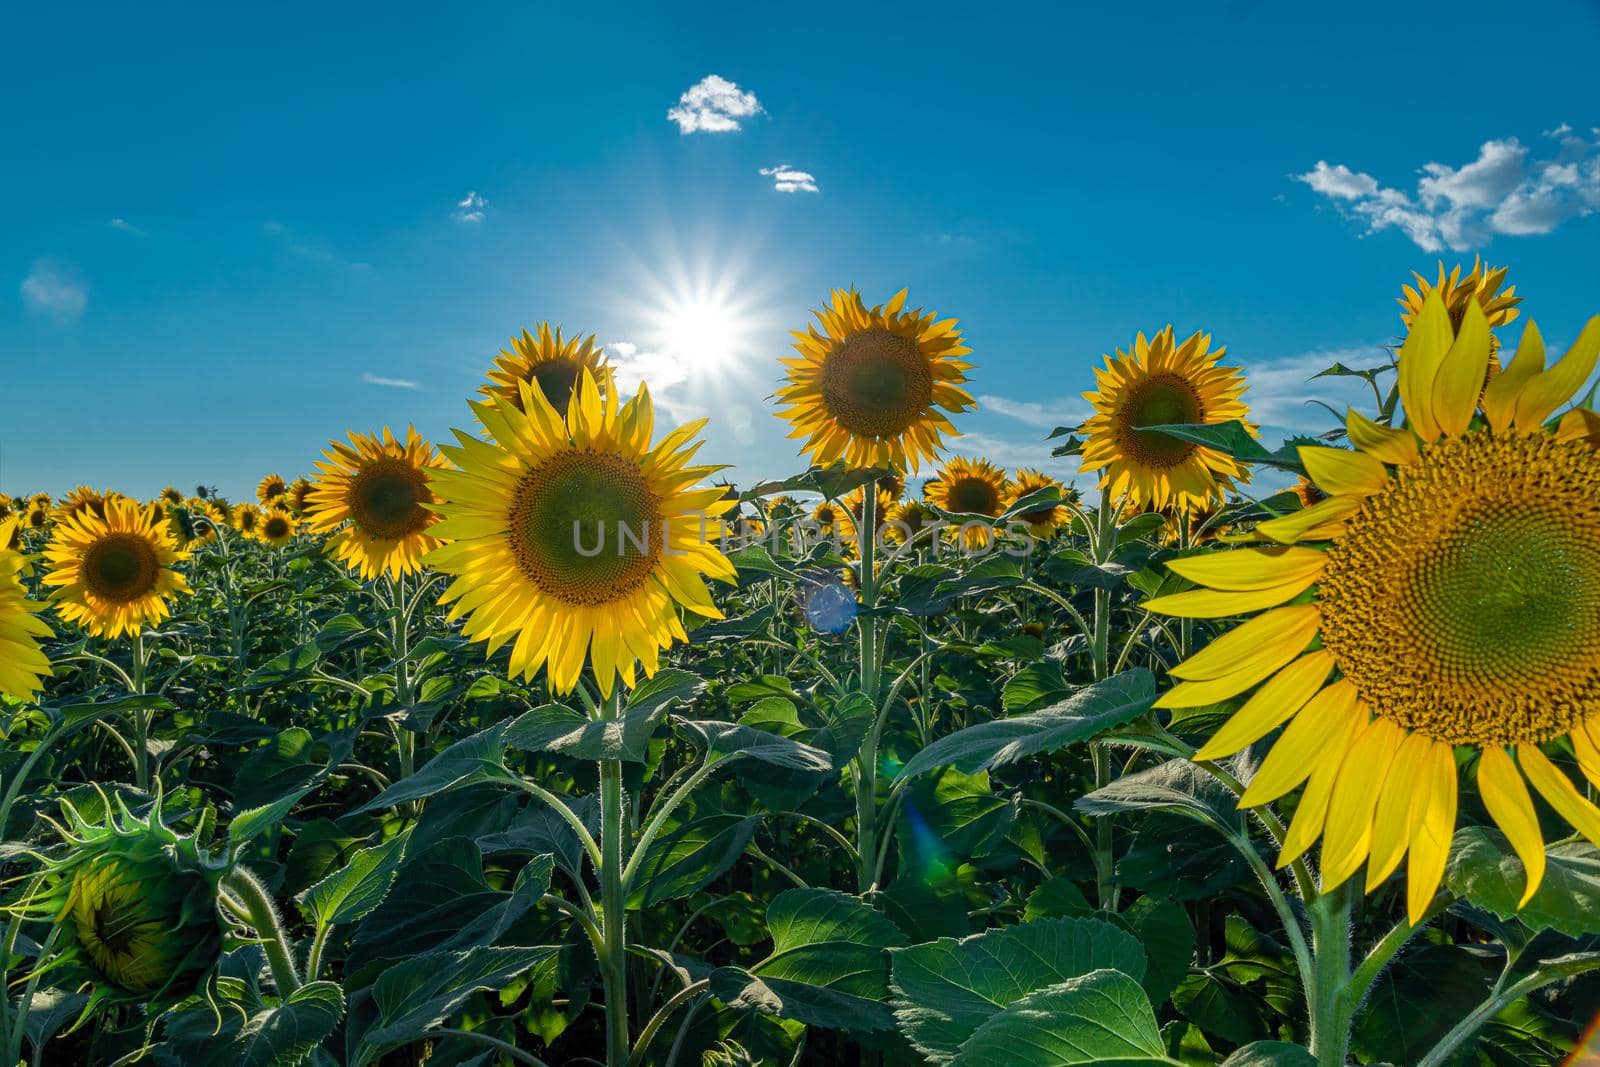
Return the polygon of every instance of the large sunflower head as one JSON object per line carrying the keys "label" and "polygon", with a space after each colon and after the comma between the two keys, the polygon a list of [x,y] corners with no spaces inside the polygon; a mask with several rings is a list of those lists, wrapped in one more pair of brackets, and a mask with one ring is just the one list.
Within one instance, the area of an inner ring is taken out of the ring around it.
{"label": "large sunflower head", "polygon": [[1220,366],[1226,348],[1210,348],[1210,336],[1198,331],[1179,345],[1170,325],[1150,339],[1140,332],[1128,352],[1120,350],[1095,372],[1098,390],[1083,394],[1096,411],[1084,424],[1083,471],[1101,471],[1102,487],[1132,510],[1162,510],[1170,506],[1187,507],[1221,500],[1234,483],[1248,480],[1248,470],[1225,453],[1146,428],[1178,424],[1213,424],[1246,419],[1249,409],[1240,399],[1246,387],[1239,368]]}
{"label": "large sunflower head", "polygon": [[1551,417],[1590,376],[1600,355],[1600,316],[1590,321],[1564,359],[1547,369],[1538,329],[1529,323],[1513,364],[1484,387],[1490,351],[1488,317],[1472,302],[1454,331],[1441,296],[1430,292],[1398,357],[1398,381],[1406,426],[1389,429],[1351,411],[1346,423],[1353,450],[1307,447],[1299,454],[1324,500],[1256,528],[1272,544],[1175,560],[1170,567],[1205,588],[1152,600],[1150,609],[1187,617],[1224,617],[1262,611],[1172,670],[1181,681],[1160,702],[1169,708],[1206,705],[1255,691],[1196,757],[1230,755],[1287,723],[1244,796],[1245,804],[1269,802],[1310,779],[1283,846],[1284,863],[1322,837],[1322,881],[1331,888],[1366,866],[1369,889],[1385,879],[1409,854],[1409,909],[1414,921],[1426,910],[1444,871],[1457,808],[1457,749],[1476,757],[1479,795],[1523,861],[1527,876],[1524,903],[1540,883],[1545,853],[1527,780],[1557,814],[1600,843],[1600,813],[1551,762],[1541,747],[1567,738],[1586,777],[1600,786],[1600,455],[1581,410],[1550,424]]}
{"label": "large sunflower head", "polygon": [[41,606],[28,600],[21,580],[26,565],[22,555],[8,547],[18,532],[20,525],[16,516],[0,522],[0,692],[22,699],[30,699],[42,689],[42,679],[52,673],[48,659],[40,649],[39,642],[51,636],[50,628],[35,615]]}
{"label": "large sunflower head", "polygon": [[160,622],[170,614],[169,600],[190,590],[185,578],[172,568],[188,555],[178,547],[166,521],[153,518],[142,505],[125,498],[113,497],[105,502],[103,516],[87,509],[60,523],[44,552],[50,568],[43,579],[46,584],[57,588],[53,597],[60,617],[84,627],[92,635],[114,639]]}
{"label": "large sunflower head", "polygon": [[680,426],[653,445],[654,413],[647,389],[620,406],[614,390],[602,392],[595,376],[585,368],[564,419],[532,382],[521,385],[521,406],[496,398],[471,406],[490,436],[486,442],[457,431],[458,445],[444,450],[460,469],[435,473],[441,520],[436,533],[452,542],[430,553],[427,562],[455,578],[442,597],[453,618],[466,617],[463,633],[495,650],[512,641],[510,669],[526,678],[545,667],[553,691],[572,691],[588,659],[602,692],[609,695],[618,676],[631,688],[639,662],[653,676],[662,649],[687,638],[677,608],[720,619],[702,577],[733,580],[735,570],[713,543],[715,519],[736,506],[720,486],[698,487],[721,467],[690,465],[703,420]]}
{"label": "large sunflower head", "polygon": [[1070,522],[1072,513],[1068,503],[1076,500],[1076,492],[1050,476],[1034,469],[1020,468],[1011,483],[1004,502],[1006,510],[1033,494],[1052,489],[1060,493],[1063,503],[1051,504],[1020,513],[1015,518],[1026,525],[1031,536],[1042,539],[1050,537],[1056,530]]}
{"label": "large sunflower head", "polygon": [[[1417,287],[1402,285],[1403,295],[1398,300],[1403,324],[1409,331],[1430,293],[1438,292],[1454,328],[1460,330],[1468,304],[1476,302],[1484,313],[1491,330],[1510,323],[1519,316],[1518,305],[1523,301],[1515,295],[1516,286],[1504,287],[1509,267],[1489,268],[1475,255],[1473,268],[1464,278],[1459,263],[1447,275],[1443,261],[1439,261],[1437,279],[1430,283],[1421,273],[1413,272]],[[1491,335],[1490,374],[1497,373],[1499,340]]]}
{"label": "large sunflower head", "polygon": [[288,489],[288,485],[281,475],[274,473],[263,477],[258,484],[256,491],[258,501],[264,506],[271,506],[281,501]]}
{"label": "large sunflower head", "polygon": [[959,358],[970,353],[953,318],[940,320],[934,312],[903,311],[907,293],[903,289],[886,304],[868,309],[857,291],[834,290],[832,304],[815,313],[818,321],[804,333],[795,332],[797,357],[780,360],[788,369],[787,384],[775,394],[781,406],[778,414],[792,424],[791,438],[803,440],[802,450],[820,465],[842,461],[852,467],[884,466],[899,470],[917,470],[922,460],[934,461],[942,444],[941,434],[958,434],[944,412],[958,413],[974,406],[973,398],[961,388],[970,365]]}
{"label": "large sunflower head", "polygon": [[[1004,471],[989,460],[954,457],[923,486],[923,496],[926,501],[942,511],[959,515],[995,518],[1003,512],[1010,484]],[[957,536],[970,548],[985,548],[992,540],[992,528],[977,519],[965,520]]]}
{"label": "large sunflower head", "polygon": [[136,816],[118,799],[102,798],[104,821],[90,822],[66,801],[61,802],[67,825],[58,828],[65,841],[60,851],[45,857],[41,876],[10,910],[21,917],[58,921],[62,929],[54,955],[39,961],[40,973],[62,972],[94,982],[96,1002],[160,1001],[189,993],[219,959],[225,930],[218,908],[218,886],[227,869],[225,861],[200,849],[195,836],[178,834],[164,824],[159,799],[147,818]]}
{"label": "large sunflower head", "polygon": [[486,398],[502,400],[515,408],[523,404],[521,382],[534,383],[553,408],[564,417],[582,371],[587,370],[594,378],[602,393],[608,392],[613,386],[613,373],[593,335],[563,339],[561,329],[545,322],[538,324],[536,337],[524,329],[519,337],[512,337],[512,351],[502,350],[488,374],[489,382],[480,391]]}
{"label": "large sunflower head", "polygon": [[316,469],[320,472],[308,496],[307,526],[316,533],[331,533],[327,550],[367,580],[386,574],[393,578],[421,570],[421,557],[440,543],[432,528],[437,520],[430,507],[436,500],[431,482],[447,465],[434,447],[410,427],[403,443],[385,428],[381,436],[351,433],[349,445],[335,440]]}

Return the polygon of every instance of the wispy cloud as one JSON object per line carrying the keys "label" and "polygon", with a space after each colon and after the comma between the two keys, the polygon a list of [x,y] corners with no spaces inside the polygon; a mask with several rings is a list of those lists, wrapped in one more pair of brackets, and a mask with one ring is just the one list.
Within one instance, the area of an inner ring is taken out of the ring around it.
{"label": "wispy cloud", "polygon": [[1368,234],[1396,228],[1425,251],[1468,250],[1482,246],[1496,234],[1521,236],[1550,233],[1565,222],[1600,211],[1600,129],[1590,131],[1590,140],[1576,134],[1566,123],[1544,133],[1555,144],[1553,150],[1537,154],[1514,137],[1484,142],[1476,159],[1457,167],[1433,161],[1422,165],[1414,193],[1381,184],[1372,174],[1320,160],[1309,172],[1292,176],[1330,200],[1343,214],[1364,224]]}
{"label": "wispy cloud", "polygon": [[718,75],[712,73],[683,93],[678,104],[667,112],[667,118],[678,125],[681,133],[685,135],[697,132],[726,133],[740,130],[742,121],[761,113],[763,109],[755,94]]}
{"label": "wispy cloud", "polygon": [[[1022,438],[976,432],[964,432],[961,436],[945,440],[951,455],[988,459],[1012,472],[1023,467],[1038,470],[1069,483],[1078,477],[1079,461],[1077,457],[1054,457],[1052,452],[1056,442],[1045,441],[1042,437]],[[1092,483],[1092,478],[1086,478],[1084,484]]]}
{"label": "wispy cloud", "polygon": [[653,403],[679,422],[705,414],[704,409],[677,395],[673,390],[689,379],[689,364],[678,355],[641,348],[632,342],[620,341],[605,344],[604,348],[621,394],[625,396],[636,392],[641,384],[648,384]]}
{"label": "wispy cloud", "polygon": [[[1262,427],[1265,438],[1318,434],[1336,427],[1348,406],[1370,412],[1376,401],[1371,389],[1363,379],[1343,376],[1318,378],[1314,376],[1337,363],[1359,371],[1387,365],[1389,356],[1380,344],[1309,351],[1284,357],[1245,362],[1244,373],[1248,388],[1243,400],[1250,406],[1250,419]],[[1393,379],[1383,379],[1384,388]],[[1319,401],[1333,410],[1318,405]]]}
{"label": "wispy cloud", "polygon": [[981,395],[976,398],[980,411],[1001,415],[1039,428],[1050,429],[1060,426],[1076,426],[1090,416],[1089,408],[1080,400],[1064,398],[1048,403],[1015,400],[993,395]]}
{"label": "wispy cloud", "polygon": [[412,390],[421,390],[421,385],[417,382],[412,380],[380,376],[369,372],[364,372],[361,376],[361,381],[366,384],[385,387]]}
{"label": "wispy cloud", "polygon": [[372,270],[371,264],[347,259],[328,242],[314,235],[309,235],[294,231],[278,220],[268,220],[262,223],[262,231],[279,247],[298,258],[327,267],[363,274]]}
{"label": "wispy cloud", "polygon": [[34,260],[29,272],[20,285],[20,292],[25,307],[29,312],[64,322],[76,321],[86,309],[88,300],[87,288],[70,266],[48,258]]}
{"label": "wispy cloud", "polygon": [[120,217],[113,217],[107,224],[111,229],[140,238],[148,237],[148,232],[132,224]]}
{"label": "wispy cloud", "polygon": [[466,196],[457,202],[453,217],[456,221],[466,223],[476,223],[484,220],[488,201],[475,191],[469,191]]}
{"label": "wispy cloud", "polygon": [[775,191],[786,193],[803,192],[816,193],[820,191],[813,174],[796,169],[786,163],[773,167],[760,169],[760,174],[773,178]]}

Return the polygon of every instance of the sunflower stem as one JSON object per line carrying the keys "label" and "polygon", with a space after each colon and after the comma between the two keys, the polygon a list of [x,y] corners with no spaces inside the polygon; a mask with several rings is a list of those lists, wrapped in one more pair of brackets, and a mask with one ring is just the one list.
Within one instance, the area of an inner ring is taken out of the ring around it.
{"label": "sunflower stem", "polygon": [[280,997],[286,997],[298,989],[301,983],[288,942],[276,908],[265,888],[256,876],[242,865],[233,867],[224,877],[223,887],[237,898],[244,909],[244,917],[260,938]]}
{"label": "sunflower stem", "polygon": [[[1113,826],[1110,816],[1096,818],[1095,866],[1097,873],[1097,904],[1101,909],[1115,911],[1117,894],[1114,882],[1114,847]],[[1094,595],[1091,641],[1093,681],[1103,681],[1109,674],[1111,591],[1097,585]],[[1103,488],[1091,538],[1091,551],[1095,565],[1102,566],[1114,556],[1117,543],[1117,509],[1112,507],[1109,491]],[[1096,790],[1104,788],[1111,783],[1111,763],[1109,750],[1102,743],[1091,743],[1091,753]]]}
{"label": "sunflower stem", "polygon": [[1350,885],[1349,881],[1312,900],[1309,907],[1313,939],[1312,947],[1314,975],[1310,996],[1311,1050],[1320,1067],[1344,1067],[1347,1058],[1353,1009],[1346,991],[1351,979]]}
{"label": "sunflower stem", "polygon": [[[624,832],[625,820],[621,760],[601,760],[599,765],[601,802],[601,864],[598,872],[601,888],[603,951],[601,964],[605,998],[608,1067],[626,1067],[630,1057],[627,975],[626,891],[624,877]],[[620,717],[620,689],[614,689],[604,700],[605,719],[612,720]]]}
{"label": "sunflower stem", "polygon": [[[870,482],[863,486],[862,513],[856,531],[860,560],[860,590],[864,616],[857,621],[860,641],[860,686],[874,710],[874,723],[878,718],[878,623],[874,610],[878,588],[875,570],[877,511],[876,484]],[[870,891],[876,878],[877,829],[876,784],[878,730],[870,728],[859,750],[855,765],[858,891],[864,893]]]}
{"label": "sunflower stem", "polygon": [[[141,792],[148,792],[150,780],[147,737],[153,712],[146,708],[135,707],[132,714],[135,737],[134,749],[136,785]],[[142,627],[134,632],[132,651],[132,696],[142,696],[145,691],[146,655]]]}

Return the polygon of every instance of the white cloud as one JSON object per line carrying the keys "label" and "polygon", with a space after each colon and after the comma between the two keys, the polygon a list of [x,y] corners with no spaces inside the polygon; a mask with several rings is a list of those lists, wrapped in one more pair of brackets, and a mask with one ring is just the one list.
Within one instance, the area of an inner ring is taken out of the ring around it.
{"label": "white cloud", "polygon": [[113,217],[107,224],[109,228],[134,236],[143,238],[148,236],[147,232],[120,217]]}
{"label": "white cloud", "polygon": [[1089,417],[1089,409],[1080,401],[1062,399],[1048,404],[1031,401],[1019,401],[992,395],[977,396],[978,410],[1008,417],[1032,426],[1049,429],[1061,426],[1076,426]]}
{"label": "white cloud", "polygon": [[469,191],[464,198],[457,202],[453,218],[460,222],[469,223],[475,223],[483,221],[485,217],[485,210],[488,205],[488,201],[475,191]]}
{"label": "white cloud", "polygon": [[[1358,371],[1386,365],[1390,359],[1381,344],[1316,350],[1279,358],[1246,361],[1243,370],[1248,389],[1243,398],[1250,409],[1250,419],[1262,427],[1263,435],[1272,444],[1285,436],[1321,434],[1341,423],[1344,411],[1350,406],[1369,413],[1377,403],[1370,387],[1362,379],[1349,377],[1313,377],[1336,363]],[[1381,379],[1380,388],[1386,389],[1392,378]],[[1313,401],[1329,404],[1332,412]]]}
{"label": "white cloud", "polygon": [[64,322],[74,321],[83,314],[87,305],[87,288],[70,267],[49,259],[38,259],[33,262],[29,272],[20,285],[20,291],[25,307],[31,312]]}
{"label": "white cloud", "polygon": [[364,372],[361,376],[361,381],[366,384],[392,388],[412,390],[421,390],[420,384],[412,380],[379,376],[369,372]]}
{"label": "white cloud", "polygon": [[689,366],[686,360],[674,354],[642,349],[631,341],[608,342],[604,347],[621,395],[625,397],[636,392],[641,384],[648,384],[653,403],[679,422],[705,414],[703,409],[674,394],[671,390],[689,380]]}
{"label": "white cloud", "polygon": [[685,135],[697,132],[733,132],[741,129],[741,121],[761,113],[763,109],[755,94],[742,90],[737,84],[712,73],[682,93],[679,104],[667,111],[667,118],[678,125],[681,133]]}
{"label": "white cloud", "polygon": [[1321,160],[1308,172],[1293,176],[1333,202],[1342,213],[1365,224],[1367,234],[1397,228],[1426,252],[1479,248],[1496,234],[1521,236],[1549,233],[1567,221],[1600,211],[1600,139],[1585,141],[1564,124],[1544,133],[1561,144],[1553,159],[1532,159],[1530,149],[1513,137],[1484,142],[1476,159],[1458,167],[1433,161],[1422,165],[1414,194],[1381,184],[1374,176]]}
{"label": "white cloud", "polygon": [[807,172],[796,169],[786,164],[781,164],[771,168],[761,168],[759,174],[773,178],[775,191],[786,193],[803,192],[818,193],[819,189],[814,176]]}

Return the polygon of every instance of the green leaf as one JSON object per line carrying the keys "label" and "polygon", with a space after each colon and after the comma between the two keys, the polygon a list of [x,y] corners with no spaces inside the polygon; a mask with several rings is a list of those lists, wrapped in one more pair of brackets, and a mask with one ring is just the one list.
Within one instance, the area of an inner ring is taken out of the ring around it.
{"label": "green leaf", "polygon": [[1166,811],[1178,813],[1202,821],[1224,833],[1233,833],[1239,828],[1239,817],[1234,795],[1211,776],[1186,760],[1170,760],[1151,768],[1119,779],[1078,799],[1074,806],[1081,813],[1092,816],[1141,811]]}
{"label": "green leaf", "polygon": [[1352,1034],[1353,1048],[1371,1060],[1390,1060],[1401,1063],[1415,1063],[1489,994],[1489,976],[1474,953],[1461,946],[1423,944],[1403,952],[1374,982],[1362,1012],[1356,1019]]}
{"label": "green leaf", "polygon": [[1186,976],[1172,993],[1172,1002],[1179,1012],[1208,1035],[1218,1037],[1236,1045],[1247,1043],[1261,1036],[1263,1023],[1251,1003],[1241,994],[1213,974],[1202,973]]}
{"label": "green leaf", "polygon": [[372,964],[399,959],[441,948],[482,915],[502,904],[509,894],[490,886],[484,877],[481,852],[470,839],[454,836],[405,858],[390,892],[355,928],[354,943],[346,965],[352,974]]}
{"label": "green leaf", "polygon": [[689,701],[703,689],[705,684],[696,674],[680,669],[664,669],[639,684],[627,698],[626,712],[644,715],[669,708],[678,703]]}
{"label": "green leaf", "polygon": [[713,982],[713,992],[728,1005],[748,1008],[813,1025],[837,1029],[887,1029],[894,1023],[885,1003],[890,964],[885,950],[904,944],[904,936],[894,924],[860,899],[826,889],[791,889],[777,895],[768,906],[767,922],[774,948],[767,958],[746,971],[728,967]]}
{"label": "green leaf", "polygon": [[1026,901],[1023,917],[1024,922],[1042,918],[1060,917],[1065,914],[1074,914],[1089,909],[1088,901],[1080,889],[1066,877],[1056,876],[1045,881],[1032,891]]}
{"label": "green leaf", "polygon": [[1156,696],[1153,675],[1140,669],[1123,673],[1082,689],[1064,701],[1034,712],[977,724],[935,741],[913,757],[899,773],[907,777],[945,766],[954,766],[967,773],[988,770],[1033,755],[1053,751],[1131,721],[1149,710]]}
{"label": "green leaf", "polygon": [[527,751],[547,751],[582,760],[615,760],[645,762],[649,741],[665,711],[661,704],[647,703],[642,706],[630,704],[619,718],[614,720],[596,720],[563,705],[548,704],[523,714],[506,726],[502,739],[506,748]]}
{"label": "green leaf", "polygon": [[691,736],[695,744],[713,760],[725,760],[735,756],[757,760],[763,763],[795,770],[817,772],[832,770],[833,763],[827,752],[792,739],[747,725],[708,720],[675,719],[675,725]]}
{"label": "green leaf", "polygon": [[715,796],[702,794],[685,802],[670,817],[641,860],[629,890],[628,908],[639,909],[695,892],[729,870],[744,852],[762,817],[726,808]]}
{"label": "green leaf", "polygon": [[1098,970],[1028,994],[981,1024],[950,1063],[952,1067],[1016,1067],[1022,1061],[1030,1067],[1066,1067],[1081,1064],[1151,1065],[1177,1063],[1168,1059],[1152,1007],[1134,978],[1115,970]]}
{"label": "green leaf", "polygon": [[1267,450],[1239,420],[1233,420],[1224,423],[1210,424],[1160,424],[1141,428],[1146,432],[1155,432],[1216,450],[1243,462],[1270,466],[1302,474],[1304,470],[1296,451],[1287,448],[1274,452]]}
{"label": "green leaf", "polygon": [[1300,1045],[1274,1040],[1253,1042],[1238,1049],[1224,1061],[1222,1067],[1317,1067],[1317,1060],[1310,1052]]}
{"label": "green leaf", "polygon": [[552,946],[532,947],[481,947],[462,952],[431,952],[405,960],[386,969],[371,990],[378,1013],[377,1023],[362,1036],[360,1063],[371,1062],[382,1050],[418,1039],[432,1027],[441,1024],[477,990],[497,990],[558,950]]}
{"label": "green leaf", "polygon": [[1123,913],[1144,946],[1150,965],[1142,983],[1153,1004],[1158,1006],[1165,1002],[1187,974],[1194,955],[1196,940],[1194,927],[1182,905],[1172,900],[1147,895],[1140,898]]}
{"label": "green leaf", "polygon": [[335,1031],[345,1011],[344,993],[334,981],[316,981],[300,987],[281,1002],[243,1017],[230,1005],[217,1015],[213,1011],[191,1011],[172,1018],[168,1025],[164,1050],[187,1067],[295,1067],[308,1059],[321,1042]]}
{"label": "green leaf", "polygon": [[241,846],[258,836],[280,826],[285,818],[296,803],[315,787],[309,785],[293,791],[268,804],[246,810],[236,815],[229,824],[228,835],[230,850],[237,851]]}
{"label": "green leaf", "polygon": [[490,728],[457,741],[436,755],[415,773],[392,785],[370,801],[355,810],[354,814],[397,806],[408,801],[425,798],[447,790],[481,782],[508,781],[509,775],[502,762],[506,753],[504,734],[508,723],[498,723]]}
{"label": "green leaf", "polygon": [[382,902],[394,882],[408,842],[408,835],[401,834],[373,847],[358,851],[344,867],[328,875],[298,896],[297,901],[305,918],[319,928],[362,919]]}
{"label": "green leaf", "polygon": [[903,863],[919,868],[931,862],[947,862],[950,855],[966,858],[982,857],[997,847],[1016,823],[1018,806],[1013,800],[993,794],[987,772],[967,775],[952,767],[915,781],[907,791],[897,821]]}
{"label": "green leaf", "polygon": [[1146,954],[1136,938],[1109,923],[1093,918],[1057,918],[1038,920],[986,931],[960,940],[945,938],[891,952],[893,1006],[901,1027],[916,1048],[936,1063],[949,1063],[977,1030],[1002,1010],[1033,993],[1104,968],[1114,969],[1136,982],[1146,974]]}
{"label": "green leaf", "polygon": [[1542,883],[1524,908],[1517,909],[1527,880],[1523,866],[1500,833],[1483,827],[1463,827],[1455,833],[1446,875],[1449,890],[1504,919],[1515,918],[1533,930],[1553,929],[1570,936],[1581,936],[1595,931],[1595,915],[1600,913],[1600,849],[1586,842],[1570,842],[1547,847],[1547,868]]}
{"label": "green leaf", "polygon": [[689,631],[692,641],[697,644],[713,641],[748,638],[764,632],[774,613],[772,606],[764,606],[751,613],[739,617],[705,622]]}

